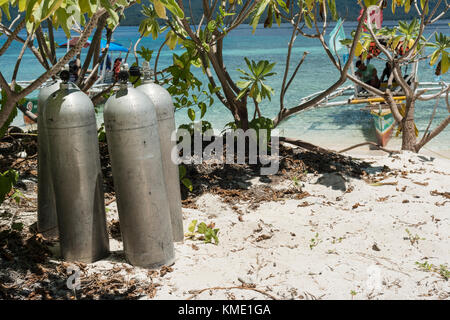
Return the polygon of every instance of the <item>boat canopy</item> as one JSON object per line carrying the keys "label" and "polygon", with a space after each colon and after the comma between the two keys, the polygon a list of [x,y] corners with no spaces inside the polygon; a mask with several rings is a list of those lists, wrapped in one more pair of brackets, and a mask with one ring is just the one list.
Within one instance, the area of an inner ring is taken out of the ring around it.
{"label": "boat canopy", "polygon": [[[124,52],[128,52],[128,48],[126,48],[120,44],[116,42],[110,42],[108,51]],[[79,39],[79,37],[73,37],[68,41],[58,44],[59,47],[67,47],[68,44],[70,48],[74,46],[78,43]],[[106,48],[107,43],[107,39],[102,39],[100,44],[102,49]],[[91,43],[92,39],[92,37],[87,40],[87,41],[83,47],[83,48],[87,48]]]}

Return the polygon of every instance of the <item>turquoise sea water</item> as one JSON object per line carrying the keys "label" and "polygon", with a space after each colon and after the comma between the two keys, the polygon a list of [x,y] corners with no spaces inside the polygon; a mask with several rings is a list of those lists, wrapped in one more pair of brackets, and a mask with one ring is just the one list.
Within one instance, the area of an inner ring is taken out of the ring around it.
{"label": "turquoise sea water", "polygon": [[[279,126],[281,133],[286,136],[298,138],[315,143],[323,143],[329,146],[337,145],[342,146],[375,139],[370,116],[367,112],[359,110],[363,105],[343,106],[308,110],[293,117]],[[274,70],[277,74],[267,81],[277,92],[271,101],[265,101],[260,105],[264,116],[273,117],[279,112],[279,94],[286,60],[287,46],[291,33],[290,27],[286,25],[270,29],[259,28],[253,36],[248,26],[243,26],[230,33],[225,42],[224,59],[228,70],[233,78],[239,80],[238,68],[247,69],[243,57],[255,60],[269,60],[276,63]],[[331,65],[318,40],[299,37],[293,50],[291,71],[306,50],[309,54],[284,99],[286,107],[296,106],[302,97],[327,88],[338,79],[338,71]],[[215,129],[221,130],[226,123],[232,121],[231,113],[217,101],[207,112],[205,120],[210,121]],[[25,55],[21,66],[19,80],[31,80],[40,75],[43,69],[36,61],[32,53],[28,51]],[[10,79],[20,48],[20,44],[14,44],[12,48],[0,58],[1,71]],[[139,37],[138,27],[119,27],[114,34],[114,40],[127,47]],[[416,109],[416,122],[420,131],[426,128],[434,106],[433,102],[419,102]],[[427,146],[434,150],[450,150],[450,126]],[[419,67],[419,81],[434,81],[434,71],[424,60]],[[158,69],[170,65],[172,60],[172,52],[164,48],[160,58]],[[154,50],[154,58],[163,38],[155,40],[148,38],[142,40],[141,45]],[[448,115],[444,101],[441,100],[433,127]],[[428,33],[435,31],[449,34],[448,21],[444,21],[432,27]],[[178,124],[189,122],[185,109],[176,113],[176,120]],[[344,27],[347,35],[355,28],[355,22],[347,22]],[[375,60],[371,61],[376,66],[380,76],[384,66],[383,63]],[[64,41],[66,36],[61,32],[56,32],[57,42]],[[13,121],[16,126],[23,123],[21,115]],[[127,61],[131,64],[135,59],[131,54]],[[63,55],[66,49],[58,49],[59,55]],[[448,73],[443,79],[450,82],[450,77]],[[0,37],[0,43],[5,41],[4,37]],[[198,76],[203,77],[199,69]],[[83,55],[88,51],[84,48]]]}

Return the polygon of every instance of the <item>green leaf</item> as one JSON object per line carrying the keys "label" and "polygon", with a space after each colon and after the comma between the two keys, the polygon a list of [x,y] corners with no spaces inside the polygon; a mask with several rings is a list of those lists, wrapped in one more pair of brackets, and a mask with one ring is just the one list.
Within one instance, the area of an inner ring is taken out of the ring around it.
{"label": "green leaf", "polygon": [[13,186],[17,183],[19,176],[18,172],[14,170],[10,169],[3,173],[4,174],[0,173],[0,205],[4,201],[7,194],[12,190]]}
{"label": "green leaf", "polygon": [[188,115],[192,122],[193,121],[194,121],[196,117],[195,111],[193,109],[189,108],[188,111]]}
{"label": "green leaf", "polygon": [[448,53],[444,51],[442,54],[441,63],[441,74],[445,74],[448,71],[449,67],[449,60]]}
{"label": "green leaf", "polygon": [[430,65],[434,65],[437,61],[440,55],[440,51],[439,50],[435,50],[437,51],[434,51],[432,55],[431,54]]}
{"label": "green leaf", "polygon": [[175,0],[160,0],[160,2],[164,4],[166,8],[176,16],[181,19],[184,19],[184,13],[179,6]]}
{"label": "green leaf", "polygon": [[252,27],[253,28],[252,33],[255,33],[257,26],[262,15],[265,10],[270,2],[272,1],[270,0],[263,0],[259,2],[255,9],[255,13],[252,18],[250,24]]}
{"label": "green leaf", "polygon": [[195,230],[195,228],[197,224],[197,220],[194,220],[189,224],[188,229],[192,234]]}
{"label": "green leaf", "polygon": [[306,26],[310,29],[312,28],[312,21],[309,15],[307,13],[304,17]]}
{"label": "green leaf", "polygon": [[205,234],[208,229],[207,225],[203,222],[202,222],[198,225],[197,230],[197,232],[203,234]]}
{"label": "green leaf", "polygon": [[204,118],[203,117],[205,114],[207,110],[207,107],[205,103],[204,102],[200,102],[199,105],[200,111],[201,109],[201,114],[200,118]]}
{"label": "green leaf", "polygon": [[208,23],[207,27],[210,32],[212,32],[216,29],[217,25],[216,21],[215,20],[212,20]]}
{"label": "green leaf", "polygon": [[190,191],[192,192],[193,190],[193,186],[191,180],[187,178],[183,178],[181,181],[186,188]]}

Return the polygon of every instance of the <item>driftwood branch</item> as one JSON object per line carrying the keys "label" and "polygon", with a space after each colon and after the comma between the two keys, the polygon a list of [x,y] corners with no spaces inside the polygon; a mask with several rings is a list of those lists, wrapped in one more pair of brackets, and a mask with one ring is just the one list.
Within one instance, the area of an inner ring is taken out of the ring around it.
{"label": "driftwood branch", "polygon": [[282,142],[291,144],[302,148],[310,151],[327,154],[331,153],[335,153],[335,151],[323,148],[307,142],[297,139],[290,138],[284,137],[279,137],[279,141]]}
{"label": "driftwood branch", "polygon": [[373,142],[365,142],[363,143],[357,144],[342,150],[337,152],[338,153],[343,153],[351,150],[362,146],[369,145],[373,146],[380,150],[391,154],[396,154],[401,152],[396,150],[391,150],[384,148]]}

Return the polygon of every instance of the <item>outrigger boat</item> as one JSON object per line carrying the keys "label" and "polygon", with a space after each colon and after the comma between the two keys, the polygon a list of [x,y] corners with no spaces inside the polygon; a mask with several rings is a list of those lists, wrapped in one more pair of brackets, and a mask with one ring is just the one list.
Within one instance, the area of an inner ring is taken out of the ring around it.
{"label": "outrigger boat", "polygon": [[[334,107],[348,105],[366,105],[359,110],[369,111],[373,119],[377,143],[378,145],[383,147],[387,145],[393,134],[395,126],[398,125],[396,135],[400,135],[401,127],[396,121],[389,106],[386,102],[384,98],[372,94],[361,88],[355,84],[339,88],[321,100],[319,104],[303,110],[320,107]],[[429,82],[419,82],[418,77],[419,64],[416,60],[411,66],[405,66],[403,72],[405,81],[409,83],[414,82],[418,83],[416,92],[423,91],[431,93],[435,93],[421,96],[425,98],[434,96],[450,84],[443,81]],[[401,114],[405,112],[405,103],[406,97],[400,85],[394,82],[390,88],[394,99],[398,106]],[[368,52],[369,54],[368,61],[381,54],[381,50],[377,49],[375,42],[371,42]],[[319,91],[302,99],[301,103],[305,103],[323,93],[325,91]],[[339,30],[343,25],[337,25],[333,31],[329,41],[336,41]],[[388,88],[388,82],[381,82],[379,90],[384,91]],[[403,52],[399,43],[396,50],[399,55],[403,55]],[[356,78],[355,68],[352,63],[351,70],[351,74]],[[337,100],[337,98],[347,96],[347,100]],[[379,37],[378,41],[385,41],[384,37]],[[419,132],[416,126],[416,136],[418,136]],[[412,67],[410,74],[407,69]],[[346,46],[349,53],[350,47]]]}
{"label": "outrigger boat", "polygon": [[[384,98],[368,94],[359,94],[357,86],[349,85],[338,89],[326,97],[316,106],[301,111],[302,112],[312,108],[318,108],[335,107],[349,105],[365,105],[360,110],[369,112],[372,116],[376,137],[376,143],[380,146],[385,147],[388,143],[392,136],[395,128],[398,124],[395,119],[389,107],[385,102]],[[445,82],[420,82],[417,91],[425,90],[428,92],[434,92],[439,91],[450,84]],[[405,106],[404,102],[407,98],[400,92],[392,98],[399,106],[400,113],[402,113]],[[304,98],[301,102],[306,102],[324,92],[321,91]],[[427,95],[423,95],[424,98],[435,96],[432,94]],[[397,135],[400,133],[401,129],[399,126],[397,130]],[[345,100],[342,99],[338,100],[336,99],[348,96]],[[416,136],[419,132],[416,127]]]}

